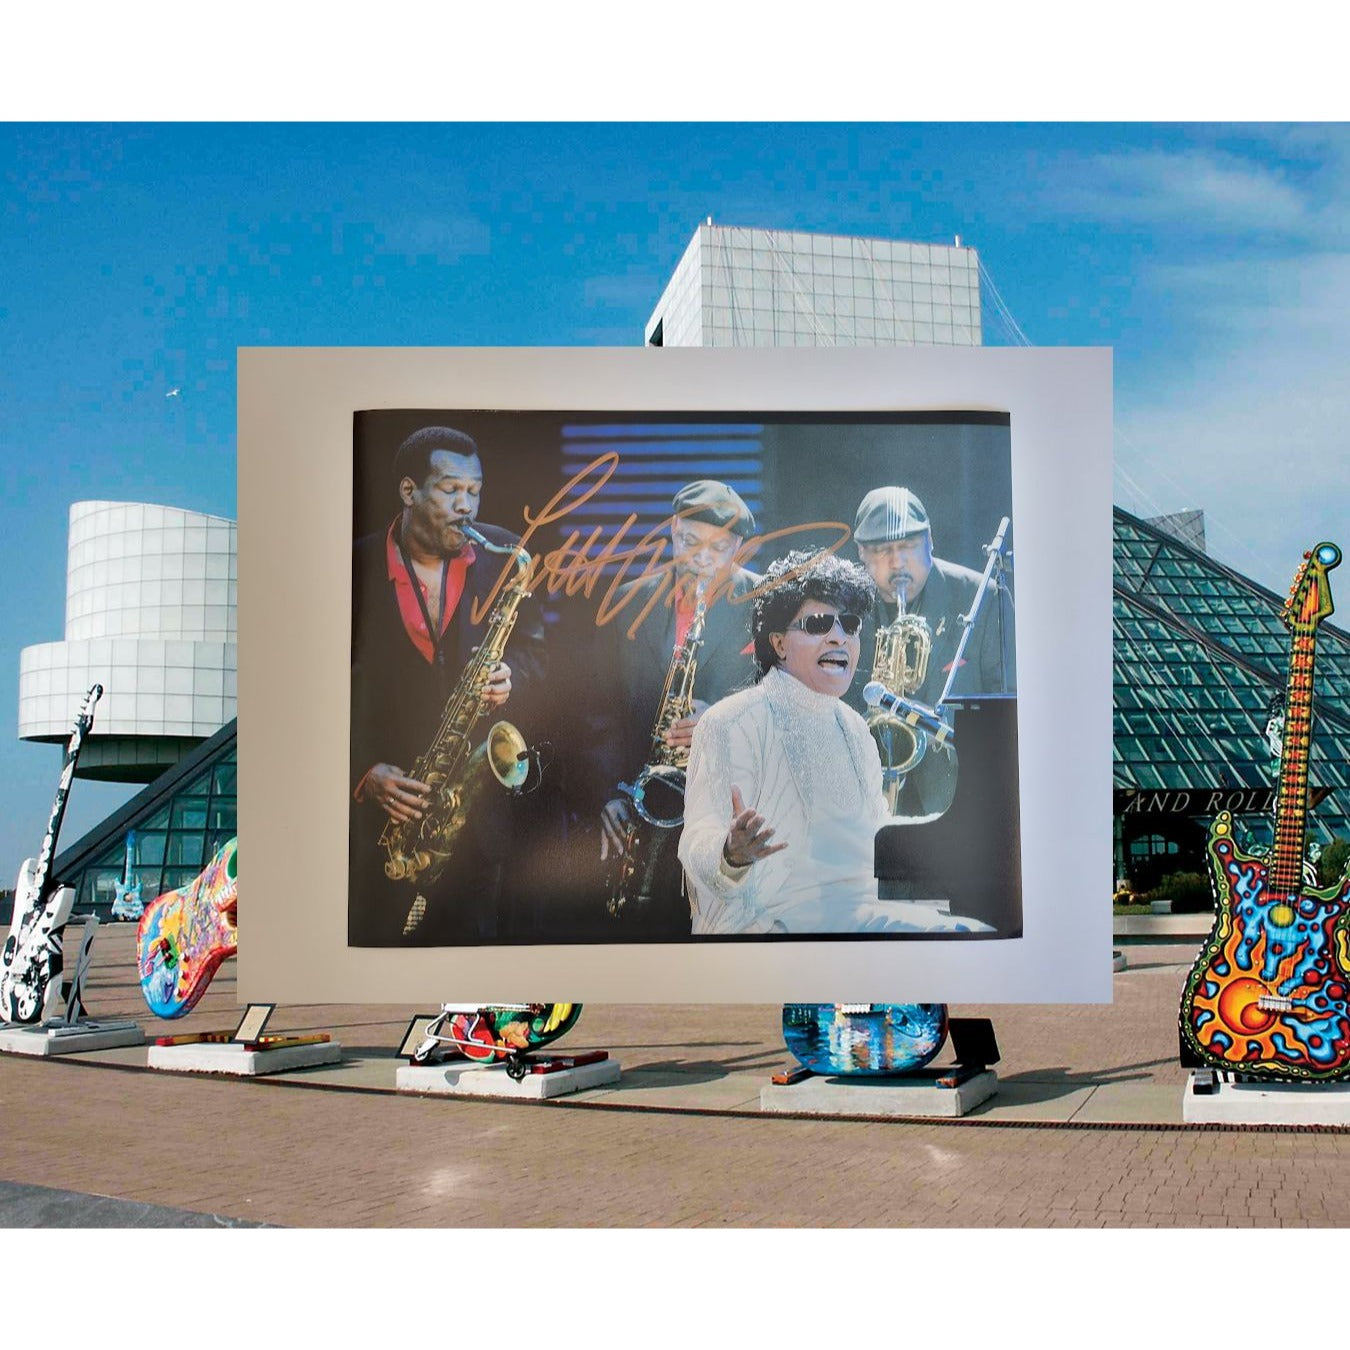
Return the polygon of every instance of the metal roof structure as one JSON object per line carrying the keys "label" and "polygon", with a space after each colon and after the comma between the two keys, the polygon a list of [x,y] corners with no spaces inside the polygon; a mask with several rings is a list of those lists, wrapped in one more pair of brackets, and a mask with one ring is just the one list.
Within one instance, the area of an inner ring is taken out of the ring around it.
{"label": "metal roof structure", "polygon": [[[1291,638],[1281,618],[1284,599],[1144,520],[1115,507],[1113,520],[1114,780],[1119,803],[1120,789],[1161,792],[1272,788],[1278,765],[1265,731],[1273,705],[1283,701]],[[1326,621],[1317,630],[1310,782],[1326,793],[1309,814],[1309,839],[1324,843],[1334,836],[1350,838],[1350,634]],[[1300,560],[1290,559],[1291,581]],[[1347,607],[1350,611],[1350,577],[1346,578]]]}

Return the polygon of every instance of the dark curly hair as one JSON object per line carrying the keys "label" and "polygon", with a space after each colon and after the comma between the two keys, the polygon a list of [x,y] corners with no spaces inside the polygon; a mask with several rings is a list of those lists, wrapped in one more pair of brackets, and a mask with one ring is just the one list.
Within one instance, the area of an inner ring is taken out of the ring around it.
{"label": "dark curly hair", "polygon": [[805,600],[812,599],[836,606],[840,611],[865,615],[874,605],[877,592],[871,577],[864,567],[827,552],[814,553],[798,550],[789,553],[768,566],[754,602],[751,625],[755,658],[761,677],[780,662],[769,640],[772,634],[784,632]]}

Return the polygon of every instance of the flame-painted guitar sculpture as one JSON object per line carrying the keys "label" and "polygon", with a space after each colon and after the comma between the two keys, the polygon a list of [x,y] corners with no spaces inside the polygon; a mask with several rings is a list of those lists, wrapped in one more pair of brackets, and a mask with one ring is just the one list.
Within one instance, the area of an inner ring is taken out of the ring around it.
{"label": "flame-painted guitar sculpture", "polygon": [[67,746],[64,763],[47,829],[38,858],[24,861],[17,882],[11,927],[0,960],[0,1021],[35,1024],[54,1014],[61,995],[60,978],[63,967],[63,931],[76,897],[72,887],[55,885],[49,872],[82,740],[92,726],[94,707],[103,692],[101,684],[90,687]]}
{"label": "flame-painted guitar sculpture", "polygon": [[1325,541],[1305,556],[1281,616],[1292,635],[1273,847],[1268,856],[1249,855],[1237,847],[1230,813],[1218,814],[1209,831],[1207,855],[1218,916],[1185,984],[1180,1011],[1182,1041],[1204,1064],[1260,1079],[1292,1081],[1331,1080],[1350,1076],[1350,870],[1334,885],[1319,890],[1304,884],[1303,867],[1308,796],[1310,731],[1316,627],[1333,611],[1327,573],[1341,562],[1341,549]]}
{"label": "flame-painted guitar sculpture", "polygon": [[145,1000],[153,1014],[168,1019],[185,1015],[200,1000],[220,963],[237,952],[237,838],[232,838],[216,853],[202,873],[183,888],[162,895],[148,905],[139,922],[137,941],[139,976]]}
{"label": "flame-painted guitar sculpture", "polygon": [[822,1076],[896,1075],[917,1071],[935,1058],[947,1038],[948,1012],[946,1004],[784,1004],[782,1024],[786,1047],[804,1067]]}

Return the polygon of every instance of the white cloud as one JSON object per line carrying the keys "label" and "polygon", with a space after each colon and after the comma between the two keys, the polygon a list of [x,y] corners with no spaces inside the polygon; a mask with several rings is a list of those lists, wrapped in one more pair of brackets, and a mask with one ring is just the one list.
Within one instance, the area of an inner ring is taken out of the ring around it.
{"label": "white cloud", "polygon": [[1161,267],[1141,273],[1140,283],[1170,299],[1174,322],[1194,331],[1168,367],[1153,366],[1137,384],[1128,369],[1121,371],[1117,397],[1117,501],[1142,514],[1199,506],[1206,510],[1211,553],[1273,589],[1283,590],[1304,549],[1325,537],[1350,547],[1350,475],[1346,430],[1350,425],[1350,383],[1345,380],[1345,352],[1350,345],[1350,258],[1326,253],[1262,265],[1246,262],[1216,262],[1200,268]]}
{"label": "white cloud", "polygon": [[1177,152],[1147,151],[1059,158],[1045,167],[1040,204],[1056,214],[1092,219],[1108,224],[1177,225],[1198,232],[1271,231],[1302,233],[1310,228],[1315,215],[1304,190],[1294,183],[1284,169],[1198,147]]}

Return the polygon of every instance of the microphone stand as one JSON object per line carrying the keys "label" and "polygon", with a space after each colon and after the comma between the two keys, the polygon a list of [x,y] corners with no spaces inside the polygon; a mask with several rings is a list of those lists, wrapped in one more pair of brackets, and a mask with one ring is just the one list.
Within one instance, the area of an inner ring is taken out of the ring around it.
{"label": "microphone stand", "polygon": [[960,617],[960,621],[963,625],[963,631],[942,692],[934,706],[939,709],[947,700],[961,665],[964,652],[970,638],[976,617],[984,600],[990,577],[1003,548],[1006,532],[1010,522],[1009,517],[1003,516],[993,540],[985,549],[987,560],[975,598],[969,613]]}

